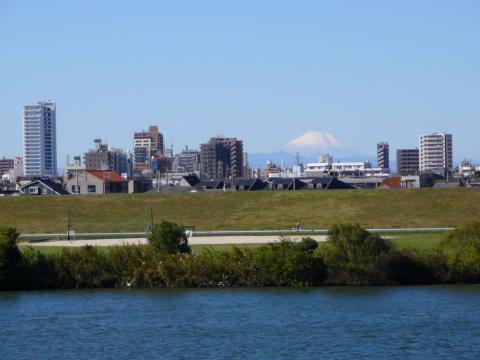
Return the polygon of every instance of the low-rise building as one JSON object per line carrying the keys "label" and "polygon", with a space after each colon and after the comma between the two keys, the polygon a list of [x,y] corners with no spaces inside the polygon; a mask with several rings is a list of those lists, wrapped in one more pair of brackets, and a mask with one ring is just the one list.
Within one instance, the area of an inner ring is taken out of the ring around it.
{"label": "low-rise building", "polygon": [[37,196],[58,195],[71,195],[68,191],[63,188],[62,184],[53,181],[49,179],[37,179],[21,187],[21,191],[24,195],[31,196]]}
{"label": "low-rise building", "polygon": [[66,180],[67,190],[74,194],[83,194],[81,195],[94,194],[123,193],[128,193],[128,180],[115,172],[107,170],[79,170],[73,175],[69,176]]}
{"label": "low-rise building", "polygon": [[411,175],[407,176],[401,176],[401,187],[404,188],[422,188],[433,187],[434,183],[434,179],[430,176],[424,175]]}
{"label": "low-rise building", "polygon": [[305,165],[304,173],[306,177],[317,177],[333,175],[340,177],[383,177],[385,178],[390,176],[389,169],[378,167],[373,167],[371,163],[367,161],[363,162],[329,162],[309,163]]}

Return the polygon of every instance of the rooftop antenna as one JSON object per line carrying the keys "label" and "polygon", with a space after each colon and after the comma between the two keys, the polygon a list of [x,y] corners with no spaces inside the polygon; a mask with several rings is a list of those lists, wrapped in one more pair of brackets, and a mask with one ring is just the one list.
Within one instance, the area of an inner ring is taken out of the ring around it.
{"label": "rooftop antenna", "polygon": [[94,138],[95,148],[98,152],[102,143],[102,140],[100,138],[96,138],[95,140]]}

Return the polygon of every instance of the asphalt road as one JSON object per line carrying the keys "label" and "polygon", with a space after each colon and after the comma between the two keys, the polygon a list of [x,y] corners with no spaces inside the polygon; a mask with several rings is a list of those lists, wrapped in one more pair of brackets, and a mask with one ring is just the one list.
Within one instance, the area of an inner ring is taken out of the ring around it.
{"label": "asphalt road", "polygon": [[[37,247],[45,246],[56,247],[81,247],[86,245],[97,246],[134,245],[142,245],[147,244],[147,238],[118,238],[116,239],[99,239],[77,240],[62,240],[38,242],[24,243],[21,245],[29,245]],[[266,235],[264,236],[239,235],[241,236],[214,236],[207,237],[197,236],[189,238],[189,245],[206,245],[229,244],[261,244],[281,241],[279,236]],[[311,235],[310,237],[318,241],[326,241],[326,235]],[[303,238],[300,236],[291,236],[287,238],[293,241],[299,241]]]}

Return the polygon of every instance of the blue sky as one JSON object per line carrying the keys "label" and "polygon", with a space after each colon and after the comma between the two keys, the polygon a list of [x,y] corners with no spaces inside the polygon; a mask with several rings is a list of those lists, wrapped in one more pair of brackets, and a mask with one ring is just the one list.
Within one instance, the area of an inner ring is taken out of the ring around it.
{"label": "blue sky", "polygon": [[[286,149],[289,142],[306,132],[313,131],[328,132],[354,155],[373,155],[377,141],[389,141],[392,149],[416,146],[418,134],[444,130],[454,134],[454,156],[457,161],[465,158],[480,159],[480,143],[477,139],[480,129],[480,1],[462,1],[278,1],[42,1],[0,0],[0,155],[13,156],[22,152],[21,105],[47,98],[57,101],[57,130],[59,165],[63,165],[65,156],[79,154],[92,147],[94,137],[102,137],[111,145],[130,149],[133,132],[156,123],[176,150],[184,146],[195,147],[217,134],[242,138],[248,152],[273,152]],[[300,150],[311,152],[322,151],[321,146]]]}

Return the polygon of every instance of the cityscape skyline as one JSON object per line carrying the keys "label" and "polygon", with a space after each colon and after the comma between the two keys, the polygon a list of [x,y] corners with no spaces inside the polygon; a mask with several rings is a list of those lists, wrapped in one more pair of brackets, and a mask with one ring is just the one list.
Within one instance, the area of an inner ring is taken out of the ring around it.
{"label": "cityscape skyline", "polygon": [[[155,177],[161,173],[196,173],[201,176],[212,179],[225,178],[240,178],[260,175],[261,163],[250,164],[241,139],[221,137],[211,137],[207,143],[202,143],[199,150],[185,148],[180,152],[174,152],[173,145],[170,149],[165,147],[164,135],[156,125],[150,125],[148,131],[142,130],[133,134],[132,148],[127,150],[110,147],[100,138],[94,138],[95,148],[84,153],[84,165],[82,165],[82,156],[77,154],[72,164],[66,157],[64,172],[87,170],[113,171],[128,178],[137,177]],[[23,132],[23,172],[26,177],[45,176],[57,176],[56,123],[56,103],[50,100],[22,106]],[[397,149],[396,163],[397,173],[430,174],[435,173],[445,177],[453,172],[453,147],[452,134],[434,132],[420,135],[418,147],[408,149]],[[389,176],[394,168],[390,162],[390,147],[388,142],[383,141],[376,144],[376,165],[368,159],[362,162],[340,162],[328,152],[324,151],[320,153],[318,162],[310,160],[300,161],[299,152],[296,153],[296,160],[292,168],[293,173],[302,174],[304,164],[310,173],[325,173],[329,171],[350,172],[356,176],[361,173],[368,176]],[[288,143],[298,148],[310,145],[342,149],[346,147],[329,133],[308,132]],[[7,167],[14,169],[14,160],[3,157],[2,168]],[[278,166],[270,159],[265,162],[265,169]],[[280,169],[285,170],[282,157]],[[250,173],[250,168],[257,174]]]}
{"label": "cityscape skyline", "polygon": [[[376,151],[368,154],[363,154],[352,152],[352,147],[341,142],[331,134],[327,132],[315,131],[308,131],[304,133],[288,142],[285,147],[277,151],[261,153],[254,153],[254,155],[259,157],[271,155],[274,162],[274,156],[283,155],[287,155],[287,157],[297,157],[302,151],[302,162],[311,161],[312,157],[316,157],[323,153],[330,154],[337,160],[343,159],[348,161],[355,160],[364,160],[369,161],[378,156],[378,146],[385,141],[377,142],[377,146]],[[162,152],[168,150],[174,154],[179,153],[185,149],[192,149],[188,144],[175,149],[173,147],[174,143],[172,140],[168,145],[164,138],[164,133],[159,133]],[[82,145],[83,147],[78,153],[64,155],[64,159],[57,160],[57,154],[55,154],[56,169],[62,169],[64,165],[68,164],[68,159],[85,153],[86,147]],[[432,134],[441,133],[448,133],[439,131],[431,131],[416,135],[417,141],[414,145],[408,148],[419,149],[422,137]],[[23,114],[25,107],[38,106],[42,104],[54,104],[55,110],[55,124],[56,122],[56,102],[49,99],[37,102],[33,105],[22,105],[22,113]],[[130,152],[135,155],[135,139],[134,144],[126,147],[121,147],[113,145],[107,140],[105,140],[105,145]],[[14,158],[20,156],[24,156],[25,147],[22,152],[16,153],[13,157],[4,151],[0,156],[8,158]],[[476,160],[471,157],[464,157],[460,159],[453,157],[453,161],[450,165],[458,164],[464,160]],[[92,141],[97,142],[97,140],[103,141],[108,137],[94,137]],[[193,146],[197,151],[205,141],[199,141],[198,146]],[[145,126],[150,128],[154,127],[158,129],[158,125],[151,125]],[[216,137],[229,138],[221,134],[217,134]],[[401,146],[395,150],[400,150],[406,148],[406,146]],[[388,149],[391,141],[386,140]],[[392,164],[396,164],[396,160],[393,157]],[[134,138],[140,133],[135,132]],[[255,166],[264,164],[257,163]],[[23,115],[22,115],[22,122],[24,122]]]}
{"label": "cityscape skyline", "polygon": [[[479,12],[480,4],[472,0],[453,5],[446,1],[393,4],[373,0],[360,4],[305,1],[295,6],[282,2],[258,4],[162,4],[147,2],[140,6],[121,2],[114,4],[85,1],[80,4],[44,3],[41,7],[28,0],[21,3],[1,3],[0,8],[0,45],[5,50],[0,59],[0,74],[2,78],[0,120],[9,130],[0,132],[0,154],[12,158],[22,153],[21,105],[54,98],[58,105],[58,164],[63,164],[67,155],[82,154],[94,138],[101,138],[114,147],[130,149],[130,134],[153,123],[160,125],[167,146],[173,143],[175,149],[198,148],[203,141],[215,135],[241,138],[248,153],[297,152],[291,145],[297,139],[314,132],[329,134],[343,145],[341,158],[375,157],[375,142],[388,141],[392,150],[417,146],[420,134],[435,132],[453,133],[456,139],[454,163],[466,158],[479,161],[480,147],[475,135],[480,129],[480,106],[476,98],[480,88],[480,75],[477,68],[480,58],[480,50],[475,45],[480,23],[471,15]],[[299,148],[301,153],[326,151],[319,147],[313,149]],[[33,53],[46,55],[32,58]]]}

